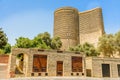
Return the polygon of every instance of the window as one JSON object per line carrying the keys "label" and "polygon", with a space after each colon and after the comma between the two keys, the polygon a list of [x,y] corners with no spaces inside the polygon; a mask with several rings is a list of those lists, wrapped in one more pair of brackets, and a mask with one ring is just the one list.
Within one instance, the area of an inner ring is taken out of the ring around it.
{"label": "window", "polygon": [[82,57],[77,57],[73,56],[72,59],[72,72],[82,72]]}
{"label": "window", "polygon": [[102,73],[103,77],[110,77],[110,65],[108,64],[102,64]]}
{"label": "window", "polygon": [[118,75],[120,78],[120,64],[117,64],[118,71]]}
{"label": "window", "polygon": [[36,55],[36,53],[33,57],[33,72],[46,72],[47,64],[47,55]]}

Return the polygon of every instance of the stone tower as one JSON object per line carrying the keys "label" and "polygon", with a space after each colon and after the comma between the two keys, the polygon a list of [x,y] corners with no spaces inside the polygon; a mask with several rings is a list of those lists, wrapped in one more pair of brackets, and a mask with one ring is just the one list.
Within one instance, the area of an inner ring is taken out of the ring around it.
{"label": "stone tower", "polygon": [[54,36],[59,36],[61,38],[62,44],[62,46],[63,44],[62,49],[64,49],[68,48],[72,46],[76,46],[77,45],[79,40],[78,41],[78,37],[79,33],[78,35],[79,31],[79,19],[78,10],[74,8],[70,7],[65,7],[57,9],[54,13]]}
{"label": "stone tower", "polygon": [[54,36],[57,36],[61,38],[62,44],[62,48],[60,49],[64,50],[69,48],[70,47],[76,46],[78,44],[84,44],[86,42],[90,43],[94,45],[96,48],[98,41],[99,37],[104,33],[103,21],[102,16],[102,10],[101,8],[97,8],[83,12],[79,12],[76,8],[68,7],[64,7],[57,9],[54,13]]}
{"label": "stone tower", "polygon": [[97,45],[99,37],[103,35],[104,31],[103,23],[102,10],[101,8],[97,8],[83,12],[79,12],[79,40],[80,44],[84,44],[86,42],[93,44],[96,48],[97,46]]}

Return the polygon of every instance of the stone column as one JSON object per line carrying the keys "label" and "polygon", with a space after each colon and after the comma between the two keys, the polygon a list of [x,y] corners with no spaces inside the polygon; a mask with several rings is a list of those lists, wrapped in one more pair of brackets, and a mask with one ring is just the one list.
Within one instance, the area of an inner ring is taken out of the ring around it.
{"label": "stone column", "polygon": [[32,75],[30,74],[34,71],[32,71],[33,67],[33,54],[32,54],[28,55],[28,57],[26,63],[27,63],[26,66],[26,76],[29,77]]}
{"label": "stone column", "polygon": [[15,72],[16,62],[16,55],[15,55],[11,53],[9,57],[9,63],[8,66],[9,64],[8,68],[9,70],[8,69],[9,75],[9,77],[14,77],[15,76]]}

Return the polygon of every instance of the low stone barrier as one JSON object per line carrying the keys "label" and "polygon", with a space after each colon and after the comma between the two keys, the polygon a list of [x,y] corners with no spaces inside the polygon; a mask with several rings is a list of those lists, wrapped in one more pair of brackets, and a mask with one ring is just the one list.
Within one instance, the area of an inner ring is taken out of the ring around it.
{"label": "low stone barrier", "polygon": [[9,56],[10,55],[6,55],[2,54],[4,55],[0,55],[0,63],[4,63],[8,64]]}

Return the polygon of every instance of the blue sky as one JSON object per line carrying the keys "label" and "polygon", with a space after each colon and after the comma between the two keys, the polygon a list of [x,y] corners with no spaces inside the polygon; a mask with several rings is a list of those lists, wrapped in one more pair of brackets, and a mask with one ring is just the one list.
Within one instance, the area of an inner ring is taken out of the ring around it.
{"label": "blue sky", "polygon": [[53,35],[53,30],[54,16],[54,12],[57,8],[66,6],[70,6],[76,8],[81,12],[87,10],[98,7],[101,7],[103,11],[104,26],[105,28],[106,33],[115,33],[120,30],[120,0],[0,0],[0,27],[2,27],[7,36],[9,40],[9,43],[13,45],[15,44],[15,39],[21,36],[25,37],[29,37],[31,39],[38,34],[46,31]]}

